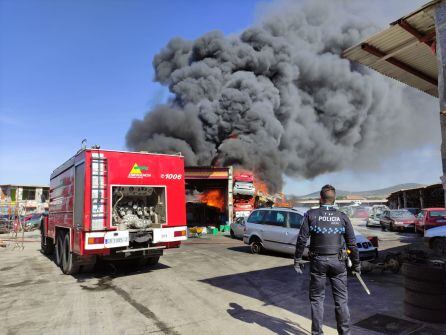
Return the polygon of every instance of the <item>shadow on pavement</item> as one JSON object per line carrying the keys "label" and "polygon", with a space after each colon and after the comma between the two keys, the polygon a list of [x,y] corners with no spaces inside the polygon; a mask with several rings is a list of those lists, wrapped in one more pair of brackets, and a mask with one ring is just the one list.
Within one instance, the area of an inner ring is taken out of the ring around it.
{"label": "shadow on pavement", "polygon": [[169,266],[159,263],[153,266],[139,266],[133,262],[129,261],[98,261],[94,268],[91,272],[84,273],[80,273],[72,276],[79,282],[83,282],[89,279],[95,278],[112,277],[112,278],[125,277],[153,272],[154,271],[171,268]]}
{"label": "shadow on pavement", "polygon": [[296,323],[271,316],[257,311],[246,309],[239,305],[235,303],[229,303],[230,308],[226,312],[234,318],[247,323],[252,324],[256,324],[264,328],[268,329],[274,333],[280,335],[289,335],[294,334],[301,335],[305,335],[309,334]]}
{"label": "shadow on pavement", "polygon": [[[284,259],[289,258],[287,259],[293,258],[292,256],[284,253],[276,252],[268,250],[263,250],[262,253],[262,255],[266,255],[275,257],[284,258]],[[229,247],[226,249],[233,251],[252,254],[251,251],[250,246],[246,245],[241,246]],[[254,257],[256,256],[254,255],[253,255]]]}
{"label": "shadow on pavement", "polygon": [[[115,278],[127,276],[137,275],[159,270],[171,268],[169,266],[159,263],[153,266],[139,266],[135,263],[137,262],[121,260],[123,261],[110,261],[98,260],[94,267],[91,271],[85,272],[81,272],[72,276],[78,280],[76,281],[81,283],[86,281],[90,279],[99,279],[105,277],[110,277]],[[57,266],[54,260],[56,256],[52,255],[47,255],[41,254],[48,259],[47,260],[51,262],[54,267],[57,268]],[[59,269],[61,276],[63,272]]]}
{"label": "shadow on pavement", "polygon": [[[310,314],[308,291],[309,281],[308,268],[303,276],[297,276],[292,266],[282,266],[222,276],[200,280],[201,282],[232,292],[260,300],[266,305],[273,305],[282,308],[299,315],[309,318]],[[327,309],[327,314],[334,314],[332,310]]]}
{"label": "shadow on pavement", "polygon": [[[309,300],[309,267],[305,266],[304,275],[297,276],[292,265],[288,265],[216,277],[201,280],[201,282],[235,293],[257,299],[266,305],[273,305],[311,320],[311,314]],[[349,305],[352,318],[352,324],[379,312],[384,313],[391,311],[394,316],[402,316],[403,289],[402,284],[402,276],[394,275],[371,274],[373,275],[364,275],[364,279],[372,292],[372,296],[367,295],[357,280],[350,276],[348,281],[349,295]],[[336,328],[334,304],[330,285],[327,281],[325,302],[324,325]]]}

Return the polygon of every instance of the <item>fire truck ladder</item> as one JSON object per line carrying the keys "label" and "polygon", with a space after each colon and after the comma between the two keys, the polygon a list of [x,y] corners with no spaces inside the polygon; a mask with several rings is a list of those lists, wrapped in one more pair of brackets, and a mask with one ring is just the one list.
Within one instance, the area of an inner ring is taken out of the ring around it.
{"label": "fire truck ladder", "polygon": [[108,161],[99,150],[98,152],[93,152],[91,158],[91,230],[101,230],[106,229],[107,225],[108,209]]}

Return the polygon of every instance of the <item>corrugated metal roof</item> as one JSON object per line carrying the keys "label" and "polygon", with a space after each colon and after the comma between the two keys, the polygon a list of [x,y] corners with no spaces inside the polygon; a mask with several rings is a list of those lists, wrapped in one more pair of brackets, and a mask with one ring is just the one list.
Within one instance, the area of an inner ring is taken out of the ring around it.
{"label": "corrugated metal roof", "polygon": [[403,192],[407,192],[420,190],[424,190],[432,188],[442,188],[442,184],[440,184],[436,183],[438,184],[433,184],[425,186],[417,187],[413,188],[403,189],[390,193],[388,197],[386,198],[388,199],[391,197]]}
{"label": "corrugated metal roof", "polygon": [[[348,59],[370,67],[383,74],[434,96],[438,96],[437,80],[438,76],[437,58],[434,52],[428,44],[430,43],[429,38],[435,40],[435,30],[434,7],[440,0],[436,0],[428,3],[418,10],[392,23],[389,28],[374,35],[362,42],[344,51],[343,56]],[[403,28],[400,24],[405,24],[417,31],[421,36],[425,36],[426,42],[420,40],[410,32]]]}

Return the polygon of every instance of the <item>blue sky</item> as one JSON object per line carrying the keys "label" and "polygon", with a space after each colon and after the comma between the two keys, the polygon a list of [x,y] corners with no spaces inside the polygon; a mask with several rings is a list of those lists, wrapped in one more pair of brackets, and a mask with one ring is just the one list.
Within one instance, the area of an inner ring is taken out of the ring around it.
{"label": "blue sky", "polygon": [[[254,22],[265,1],[245,0],[206,1],[80,0],[73,1],[17,0],[0,0],[0,183],[17,183],[48,184],[50,172],[78,149],[83,138],[88,138],[88,145],[99,144],[104,148],[125,149],[125,136],[132,119],[142,117],[153,104],[166,100],[167,90],[153,81],[152,57],[173,37],[195,38],[210,30],[218,29],[228,34],[239,32]],[[326,182],[331,182],[340,188],[353,190],[382,187],[401,182],[438,182],[441,171],[438,141],[427,146],[411,150],[386,161],[379,171],[367,172],[345,171],[322,176],[310,181],[287,179],[285,191],[297,194],[312,192]],[[424,1],[414,1],[409,4],[401,0],[389,3],[381,1],[376,5],[378,24],[384,25],[414,9]],[[412,156],[417,158],[414,162],[406,163]]]}

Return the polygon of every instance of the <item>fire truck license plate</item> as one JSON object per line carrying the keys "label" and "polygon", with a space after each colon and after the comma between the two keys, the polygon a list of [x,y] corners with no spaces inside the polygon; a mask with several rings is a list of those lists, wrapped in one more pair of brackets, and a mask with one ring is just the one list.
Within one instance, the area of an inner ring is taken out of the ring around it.
{"label": "fire truck license plate", "polygon": [[104,246],[107,248],[112,248],[117,247],[128,246],[129,244],[129,235],[127,231],[121,231],[117,232],[109,232],[105,234],[104,241]]}
{"label": "fire truck license plate", "polygon": [[124,237],[119,238],[119,237],[117,238],[113,238],[107,239],[105,240],[105,244],[114,244],[121,243],[125,242],[123,243],[128,243],[129,239]]}

